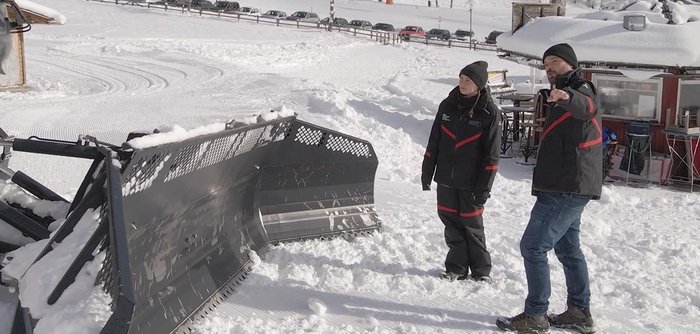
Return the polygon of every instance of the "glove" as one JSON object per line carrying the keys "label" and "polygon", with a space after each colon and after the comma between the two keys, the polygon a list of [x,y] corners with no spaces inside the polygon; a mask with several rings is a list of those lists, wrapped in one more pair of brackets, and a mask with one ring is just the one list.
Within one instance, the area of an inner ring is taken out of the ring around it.
{"label": "glove", "polygon": [[432,180],[432,173],[430,174],[428,174],[424,172],[424,173],[421,174],[421,179],[422,187],[423,191],[429,191]]}
{"label": "glove", "polygon": [[476,193],[472,193],[472,202],[477,205],[483,206],[490,197],[490,193],[488,192],[474,192]]}

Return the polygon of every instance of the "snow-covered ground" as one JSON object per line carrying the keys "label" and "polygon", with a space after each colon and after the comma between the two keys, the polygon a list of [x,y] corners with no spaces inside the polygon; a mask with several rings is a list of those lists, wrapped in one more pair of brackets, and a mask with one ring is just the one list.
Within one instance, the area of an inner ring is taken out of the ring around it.
{"label": "snow-covered ground", "polygon": [[[446,254],[442,227],[435,210],[435,191],[420,192],[420,164],[431,123],[439,103],[456,84],[460,68],[475,60],[488,60],[491,69],[509,69],[509,77],[520,83],[529,77],[529,68],[498,59],[494,53],[434,47],[417,44],[385,45],[361,38],[315,30],[278,27],[127,6],[72,0],[57,1],[39,0],[68,17],[65,26],[36,26],[25,36],[29,92],[0,92],[0,127],[16,137],[36,136],[73,140],[80,134],[91,134],[106,142],[121,143],[129,132],[178,125],[186,128],[250,117],[280,106],[298,112],[299,118],[371,141],[380,160],[375,188],[377,208],[384,226],[383,232],[353,240],[311,241],[276,246],[266,253],[237,292],[195,328],[202,333],[499,333],[494,323],[497,315],[514,315],[522,310],[527,286],[518,244],[534,200],[530,193],[531,167],[516,163],[517,159],[503,159],[484,215],[487,240],[494,261],[492,286],[468,281],[451,283],[436,278]],[[592,202],[584,213],[581,238],[591,274],[592,308],[600,333],[695,333],[700,325],[700,231],[700,196],[658,187],[632,188],[615,182],[604,187],[602,200]],[[427,29],[440,25],[452,30],[469,25],[465,1],[456,1],[452,11],[444,0],[439,8],[426,8],[422,1],[396,1],[393,7],[375,1],[336,0],[337,16],[403,25],[418,24]],[[57,305],[32,310],[41,317],[36,333],[94,333],[105,312],[104,296],[84,286],[69,291]],[[68,197],[73,195],[87,168],[87,162],[68,158],[39,158],[16,152],[9,167],[21,170]],[[473,25],[478,37],[494,29],[510,29],[510,1],[483,1],[476,4]],[[253,0],[242,4],[266,9],[327,11],[327,1]],[[566,293],[562,268],[552,254],[552,312],[564,309]],[[0,333],[9,323],[9,306],[0,292]],[[22,290],[44,290],[48,283],[24,280]],[[80,274],[94,278],[95,261]],[[78,244],[85,234],[78,234],[64,244]],[[573,16],[586,10],[571,6],[568,11]],[[39,301],[37,294],[28,293],[28,303]],[[75,296],[89,296],[83,303]]]}

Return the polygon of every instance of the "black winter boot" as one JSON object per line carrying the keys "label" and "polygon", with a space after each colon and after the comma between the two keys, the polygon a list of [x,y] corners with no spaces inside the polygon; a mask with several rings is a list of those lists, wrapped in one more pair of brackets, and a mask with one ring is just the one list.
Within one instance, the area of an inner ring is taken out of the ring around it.
{"label": "black winter boot", "polygon": [[595,333],[595,326],[589,308],[584,309],[580,309],[570,306],[569,306],[566,311],[560,314],[551,314],[547,316],[549,322],[553,327],[576,330],[580,333],[587,334]]}
{"label": "black winter boot", "polygon": [[511,318],[501,317],[498,318],[496,323],[499,328],[503,330],[516,332],[519,334],[543,334],[550,333],[549,329],[550,327],[549,323],[544,315],[538,316],[530,316],[524,312]]}
{"label": "black winter boot", "polygon": [[464,280],[468,278],[470,276],[467,274],[459,274],[454,272],[448,271],[444,271],[440,273],[440,278],[450,281],[460,280]]}

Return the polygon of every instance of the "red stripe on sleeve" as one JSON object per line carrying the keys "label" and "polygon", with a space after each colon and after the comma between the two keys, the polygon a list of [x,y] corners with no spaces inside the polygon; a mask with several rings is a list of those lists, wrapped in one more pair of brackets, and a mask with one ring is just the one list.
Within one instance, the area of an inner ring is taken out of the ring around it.
{"label": "red stripe on sleeve", "polygon": [[594,113],[594,105],[593,101],[590,97],[586,96],[585,96],[587,100],[588,104],[589,110],[590,113]]}
{"label": "red stripe on sleeve", "polygon": [[599,138],[589,141],[579,144],[579,148],[586,148],[602,143],[602,137],[599,137]]}

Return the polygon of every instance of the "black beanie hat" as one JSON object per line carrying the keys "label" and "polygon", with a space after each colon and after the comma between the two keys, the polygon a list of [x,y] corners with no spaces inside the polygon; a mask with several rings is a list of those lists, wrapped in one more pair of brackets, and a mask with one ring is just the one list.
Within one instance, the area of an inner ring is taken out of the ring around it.
{"label": "black beanie hat", "polygon": [[563,59],[565,61],[570,64],[573,68],[577,68],[578,64],[576,55],[573,49],[570,45],[565,43],[560,43],[562,44],[557,44],[551,47],[545,51],[542,60],[544,63],[544,59],[548,56],[556,56]]}
{"label": "black beanie hat", "polygon": [[461,70],[459,74],[464,75],[470,78],[477,86],[479,90],[483,89],[486,85],[488,78],[488,74],[487,70],[488,66],[488,63],[484,61],[477,61],[468,65]]}

